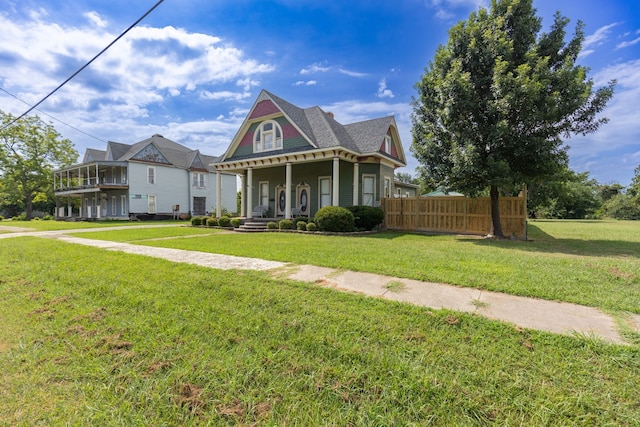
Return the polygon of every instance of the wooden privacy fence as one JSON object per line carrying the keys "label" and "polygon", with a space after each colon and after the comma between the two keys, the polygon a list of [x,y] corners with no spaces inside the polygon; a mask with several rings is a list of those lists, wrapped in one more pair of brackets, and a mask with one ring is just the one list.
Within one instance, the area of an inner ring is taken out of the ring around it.
{"label": "wooden privacy fence", "polygon": [[[390,198],[382,199],[381,206],[384,211],[386,228],[392,230],[415,231],[431,231],[476,234],[488,234],[491,230],[491,208],[490,197],[472,198],[453,196],[437,196],[435,197],[401,198]],[[519,237],[526,237],[526,202],[524,197],[500,197],[500,215],[503,232],[505,236],[513,235]]]}

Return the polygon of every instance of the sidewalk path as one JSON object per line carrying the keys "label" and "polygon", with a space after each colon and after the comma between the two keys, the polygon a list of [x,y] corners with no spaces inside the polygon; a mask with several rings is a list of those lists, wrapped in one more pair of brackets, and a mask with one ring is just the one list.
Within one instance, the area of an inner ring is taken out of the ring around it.
{"label": "sidewalk path", "polygon": [[[278,277],[313,283],[321,286],[438,309],[447,309],[478,314],[485,317],[509,322],[519,327],[542,330],[562,334],[574,334],[599,338],[611,343],[624,344],[614,319],[596,308],[561,302],[550,301],[437,283],[423,282],[414,280],[307,265],[294,265],[282,262],[225,255],[87,239],[66,235],[72,233],[131,228],[159,227],[155,225],[132,226],[52,231],[23,231],[0,234],[0,238],[31,236],[51,238],[71,243],[96,247],[104,249],[154,257],[216,269],[237,269],[269,271]],[[640,315],[631,315],[628,320],[629,327],[640,334]]]}

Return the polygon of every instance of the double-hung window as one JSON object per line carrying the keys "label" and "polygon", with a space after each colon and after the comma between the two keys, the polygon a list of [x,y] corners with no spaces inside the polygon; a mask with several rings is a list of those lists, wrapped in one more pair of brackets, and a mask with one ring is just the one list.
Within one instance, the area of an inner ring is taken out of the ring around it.
{"label": "double-hung window", "polygon": [[375,187],[376,175],[363,175],[362,196],[362,204],[365,206],[374,206],[375,198]]}
{"label": "double-hung window", "polygon": [[195,188],[205,188],[206,184],[206,175],[203,173],[193,173],[193,185],[191,185]]}
{"label": "double-hung window", "polygon": [[155,184],[156,182],[156,168],[152,166],[148,166],[147,169],[147,183],[150,184]]}
{"label": "double-hung window", "polygon": [[319,207],[321,208],[325,206],[331,206],[332,193],[331,192],[332,188],[331,179],[330,177],[319,177]]}

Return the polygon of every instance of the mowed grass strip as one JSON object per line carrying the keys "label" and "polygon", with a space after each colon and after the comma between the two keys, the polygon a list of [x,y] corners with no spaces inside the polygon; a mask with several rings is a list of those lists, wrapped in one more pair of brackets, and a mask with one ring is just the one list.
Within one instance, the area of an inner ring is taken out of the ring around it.
{"label": "mowed grass strip", "polygon": [[136,243],[140,244],[250,257],[368,272],[427,281],[431,281],[598,307],[607,310],[640,313],[640,222],[626,221],[538,221],[530,223],[529,234],[532,241],[503,241],[485,240],[474,236],[428,235],[388,232],[362,236],[331,236],[290,233],[220,233],[189,239],[156,240],[170,233],[175,238],[181,231],[158,229],[111,231],[82,234],[83,237]]}
{"label": "mowed grass strip", "polygon": [[596,341],[523,330],[470,315],[427,309],[334,291],[300,283],[272,279],[265,273],[213,270],[38,238],[0,240],[0,419],[8,425],[438,425],[635,425],[639,419],[640,352],[637,346],[606,345]]}
{"label": "mowed grass strip", "polygon": [[7,227],[24,228],[36,231],[46,231],[69,230],[95,228],[101,228],[122,227],[148,225],[188,225],[189,223],[185,221],[122,221],[118,220],[102,221],[73,221],[37,220],[35,219],[30,221],[6,220],[0,222],[0,226]]}

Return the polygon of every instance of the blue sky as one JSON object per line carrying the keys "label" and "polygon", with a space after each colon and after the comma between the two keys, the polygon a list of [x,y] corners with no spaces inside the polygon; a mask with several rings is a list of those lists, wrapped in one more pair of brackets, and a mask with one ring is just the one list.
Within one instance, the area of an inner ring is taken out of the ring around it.
{"label": "blue sky", "polygon": [[[413,174],[418,161],[411,157],[411,99],[417,94],[414,87],[432,58],[438,45],[447,43],[449,28],[482,6],[488,6],[488,0],[352,0],[348,1],[314,0],[165,0],[151,15],[78,76],[39,107],[41,117],[52,122],[61,135],[71,140],[82,157],[86,148],[104,148],[107,141],[134,143],[157,133],[210,155],[222,155],[261,89],[265,89],[303,108],[316,105],[333,112],[339,122],[344,123],[395,114],[409,164],[401,171]],[[17,115],[29,108],[9,94],[33,105],[90,59],[154,4],[157,0],[16,0],[0,0],[0,110]],[[629,184],[640,157],[640,0],[533,0],[545,27],[551,24],[556,10],[571,19],[570,34],[578,20],[584,21],[586,38],[579,62],[588,67],[597,87],[614,78],[619,82],[613,99],[604,114],[611,121],[593,135],[569,138],[570,167],[578,172],[588,171],[598,182]]]}

